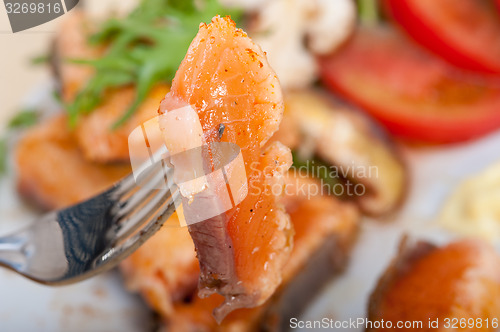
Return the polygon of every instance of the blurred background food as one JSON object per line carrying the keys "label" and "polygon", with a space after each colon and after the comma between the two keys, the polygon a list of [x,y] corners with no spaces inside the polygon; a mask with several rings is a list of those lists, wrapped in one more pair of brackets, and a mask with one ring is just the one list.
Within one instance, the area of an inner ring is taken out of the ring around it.
{"label": "blurred background food", "polygon": [[[198,264],[192,241],[186,229],[165,227],[120,266],[121,277],[98,276],[95,286],[118,285],[108,300],[111,305],[127,291],[140,294],[141,298],[127,297],[124,311],[138,309],[126,331],[150,330],[151,322],[170,331],[252,331],[256,329],[286,330],[290,317],[347,319],[358,316],[391,321],[436,318],[495,318],[499,313],[498,247],[500,218],[498,211],[499,188],[498,147],[500,143],[500,3],[492,0],[276,0],[269,1],[225,0],[188,1],[160,0],[101,1],[85,0],[72,12],[46,24],[18,34],[1,33],[2,52],[0,88],[2,134],[0,157],[4,169],[2,193],[7,198],[1,207],[7,212],[3,230],[15,228],[16,221],[32,217],[24,204],[44,210],[66,207],[96,194],[129,172],[128,135],[137,126],[156,115],[161,98],[169,91],[171,80],[201,22],[208,22],[215,14],[229,15],[262,47],[279,78],[284,93],[285,109],[282,125],[267,144],[279,141],[292,149],[293,159],[282,201],[295,229],[294,248],[282,272],[284,278],[276,293],[260,307],[235,310],[218,326],[211,313],[223,300],[218,294],[202,299],[197,296]],[[79,330],[75,317],[64,325],[51,318],[47,323],[30,325],[44,330]],[[0,318],[4,311],[8,327],[15,327],[17,318],[0,305]],[[99,319],[97,325],[115,330],[120,324],[116,317],[109,323]],[[67,303],[77,303],[85,286],[76,287]],[[0,30],[9,31],[7,16],[1,13]],[[52,293],[36,288],[42,303]],[[98,303],[98,294],[85,301]],[[177,224],[175,214],[167,224]],[[148,308],[157,314],[153,319]]]}

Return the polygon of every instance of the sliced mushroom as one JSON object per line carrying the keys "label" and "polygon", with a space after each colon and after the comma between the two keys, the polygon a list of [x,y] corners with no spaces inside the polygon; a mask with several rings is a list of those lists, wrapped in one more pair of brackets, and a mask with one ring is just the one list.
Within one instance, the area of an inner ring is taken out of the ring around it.
{"label": "sliced mushroom", "polygon": [[396,149],[378,127],[366,117],[355,111],[344,107],[337,106],[320,93],[310,90],[290,93],[285,97],[286,105],[285,115],[291,118],[302,137],[298,140],[301,144],[292,148],[298,151],[301,156],[307,158],[317,157],[331,166],[330,171],[347,180],[344,184],[348,186],[343,193],[356,200],[364,213],[375,216],[383,215],[394,211],[403,198],[407,183],[407,176],[405,167]]}

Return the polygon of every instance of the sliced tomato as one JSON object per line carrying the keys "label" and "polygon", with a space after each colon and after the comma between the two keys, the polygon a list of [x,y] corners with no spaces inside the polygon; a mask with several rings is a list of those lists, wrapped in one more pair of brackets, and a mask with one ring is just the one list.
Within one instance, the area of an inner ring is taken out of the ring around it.
{"label": "sliced tomato", "polygon": [[470,139],[492,131],[500,127],[500,83],[492,78],[461,70],[428,53],[411,42],[395,30],[388,27],[370,29],[360,28],[346,45],[336,53],[319,59],[321,75],[324,83],[330,88],[370,113],[396,135],[416,140],[439,143],[460,141]]}
{"label": "sliced tomato", "polygon": [[466,69],[489,73],[500,74],[500,19],[492,1],[478,0],[384,0],[389,15],[414,39],[422,45],[453,64]]}

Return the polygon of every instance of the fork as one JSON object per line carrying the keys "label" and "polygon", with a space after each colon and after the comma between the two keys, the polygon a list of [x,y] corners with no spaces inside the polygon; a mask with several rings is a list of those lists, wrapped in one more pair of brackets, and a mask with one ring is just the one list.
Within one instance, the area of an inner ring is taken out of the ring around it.
{"label": "fork", "polygon": [[169,177],[171,171],[162,159],[145,170],[137,180],[132,173],[106,191],[83,202],[62,210],[51,212],[43,216],[24,229],[13,234],[0,238],[0,264],[34,281],[50,285],[68,284],[88,278],[113,267],[136,249],[157,231],[172,214],[180,200],[179,190]]}

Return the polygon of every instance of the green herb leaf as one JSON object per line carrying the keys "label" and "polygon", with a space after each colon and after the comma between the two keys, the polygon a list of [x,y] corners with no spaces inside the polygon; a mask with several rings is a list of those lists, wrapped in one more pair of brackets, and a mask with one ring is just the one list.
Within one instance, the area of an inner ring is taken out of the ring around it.
{"label": "green herb leaf", "polygon": [[19,112],[12,117],[9,121],[7,125],[7,132],[4,138],[0,138],[0,175],[4,175],[7,169],[8,148],[7,139],[10,130],[23,129],[31,126],[37,123],[39,119],[39,112],[35,110],[31,109],[26,109]]}
{"label": "green herb leaf", "polygon": [[50,59],[51,58],[47,55],[41,55],[39,56],[33,57],[31,60],[31,64],[36,65],[49,63]]}
{"label": "green herb leaf", "polygon": [[134,100],[118,121],[112,127],[117,128],[126,122],[144,100],[151,89],[154,85],[162,82],[170,84],[192,40],[196,35],[200,22],[209,22],[214,15],[230,15],[236,20],[241,16],[238,11],[225,9],[215,0],[205,0],[200,8],[196,5],[200,1],[192,0],[143,0],[136,9],[123,19],[111,18],[102,25],[100,31],[90,37],[89,43],[98,46],[108,46],[105,54],[100,58],[95,60],[83,59],[71,59],[67,60],[78,64],[91,66],[96,69],[96,73],[79,93],[73,102],[67,106],[71,125],[75,125],[80,115],[91,112],[102,102],[105,92],[114,89],[130,84],[136,84],[136,95]]}
{"label": "green herb leaf", "polygon": [[6,139],[0,139],[0,175],[4,175],[6,173],[7,167],[7,158],[8,154],[7,143]]}
{"label": "green herb leaf", "polygon": [[5,175],[5,174],[7,171],[7,162],[8,152],[9,152],[7,148],[7,139],[3,138],[1,139],[0,140],[0,175]]}
{"label": "green herb leaf", "polygon": [[358,8],[358,13],[360,20],[363,24],[372,25],[376,24],[380,21],[379,9],[379,5],[378,0],[357,0]]}
{"label": "green herb leaf", "polygon": [[[310,159],[302,159],[296,151],[292,151],[293,163],[292,167],[299,170],[299,174],[304,174],[301,172],[305,169],[308,176],[315,178],[320,181],[330,195],[341,196],[343,195],[338,194],[335,190],[339,185],[343,186],[343,179],[342,179],[336,175],[336,172],[332,172],[332,166],[322,161],[321,159],[314,157]],[[331,175],[335,173],[336,177]]]}
{"label": "green herb leaf", "polygon": [[52,96],[54,100],[60,104],[62,104],[62,99],[61,92],[57,90],[55,90],[52,92]]}
{"label": "green herb leaf", "polygon": [[39,118],[39,114],[36,110],[32,110],[28,109],[29,110],[24,110],[18,113],[11,118],[8,123],[8,128],[11,129],[15,129],[26,128],[31,126],[37,123]]}

